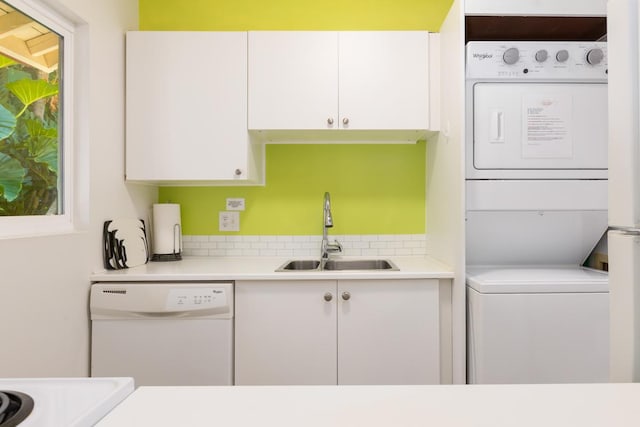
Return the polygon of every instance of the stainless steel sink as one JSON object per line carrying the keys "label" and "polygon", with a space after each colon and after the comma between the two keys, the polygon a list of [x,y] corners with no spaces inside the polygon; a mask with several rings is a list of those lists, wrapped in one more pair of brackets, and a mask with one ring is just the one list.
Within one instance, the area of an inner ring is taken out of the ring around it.
{"label": "stainless steel sink", "polygon": [[395,271],[399,270],[398,267],[389,260],[379,259],[365,259],[361,260],[328,260],[325,265],[325,270],[380,270]]}
{"label": "stainless steel sink", "polygon": [[[383,259],[359,259],[357,260],[329,260],[325,263],[324,270],[330,271],[362,270],[367,271],[373,270],[396,271],[400,270],[392,261]],[[285,263],[276,270],[277,272],[296,271],[320,271],[320,260],[292,260]]]}
{"label": "stainless steel sink", "polygon": [[279,267],[276,271],[300,271],[317,270],[320,265],[320,260],[292,260],[294,261],[289,261]]}

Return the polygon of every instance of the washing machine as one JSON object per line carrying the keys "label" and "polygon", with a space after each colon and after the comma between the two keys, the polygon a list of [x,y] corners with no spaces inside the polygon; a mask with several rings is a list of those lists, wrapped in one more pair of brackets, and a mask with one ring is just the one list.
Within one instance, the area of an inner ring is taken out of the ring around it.
{"label": "washing machine", "polygon": [[466,201],[467,325],[467,371],[469,383],[534,383],[599,382],[608,380],[608,278],[606,272],[583,269],[582,264],[607,230],[607,78],[606,42],[468,42],[466,75],[467,127],[465,157]]}
{"label": "washing machine", "polygon": [[521,383],[588,383],[608,381],[608,351],[609,307],[607,274],[601,271],[583,268],[538,266],[526,267],[485,267],[468,268],[467,276],[468,328],[468,382],[482,384]]}

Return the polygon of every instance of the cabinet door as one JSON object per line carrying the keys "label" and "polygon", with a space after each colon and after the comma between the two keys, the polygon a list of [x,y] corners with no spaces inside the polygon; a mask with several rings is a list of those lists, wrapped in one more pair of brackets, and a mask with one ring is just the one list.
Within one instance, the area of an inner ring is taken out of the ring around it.
{"label": "cabinet door", "polygon": [[436,384],[440,382],[439,310],[438,280],[368,280],[338,281],[338,384]]}
{"label": "cabinet door", "polygon": [[128,32],[127,36],[126,69],[126,176],[128,180],[166,181],[171,180],[224,180],[239,179],[235,169],[240,169],[240,178],[246,177],[248,157],[247,108],[247,32]]}
{"label": "cabinet door", "polygon": [[[341,127],[352,129],[388,130],[401,129],[428,129],[429,105],[428,32],[422,31],[352,31],[354,32],[339,32],[339,107]],[[344,125],[344,120],[348,120],[348,124]]]}
{"label": "cabinet door", "polygon": [[[336,281],[291,281],[281,282],[259,281],[238,281],[235,286],[235,385],[267,385],[336,384],[336,289]],[[325,294],[331,294],[331,301],[325,301]]]}
{"label": "cabinet door", "polygon": [[[249,32],[249,128],[266,130],[283,129],[315,130],[337,128],[338,95],[337,32],[289,31],[267,31],[265,32]],[[334,126],[328,123],[333,120]]]}

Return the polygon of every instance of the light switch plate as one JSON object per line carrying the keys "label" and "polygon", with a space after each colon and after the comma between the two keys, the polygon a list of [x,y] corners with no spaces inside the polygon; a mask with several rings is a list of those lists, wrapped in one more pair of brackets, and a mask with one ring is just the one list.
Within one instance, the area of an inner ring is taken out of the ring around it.
{"label": "light switch plate", "polygon": [[219,231],[240,231],[240,225],[239,212],[235,211],[219,211]]}
{"label": "light switch plate", "polygon": [[244,211],[245,209],[245,199],[243,198],[227,198],[226,201],[226,210],[229,211]]}

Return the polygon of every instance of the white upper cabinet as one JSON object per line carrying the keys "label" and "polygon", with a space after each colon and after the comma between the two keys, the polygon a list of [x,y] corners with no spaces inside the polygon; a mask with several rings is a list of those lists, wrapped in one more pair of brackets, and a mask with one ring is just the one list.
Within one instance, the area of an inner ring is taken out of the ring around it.
{"label": "white upper cabinet", "polygon": [[[355,135],[376,139],[405,139],[414,141],[424,136],[424,131],[429,129],[429,34],[424,31],[348,31],[342,32],[320,31],[249,32],[249,130],[266,131],[267,138],[286,139],[293,134],[286,131],[320,131],[343,130],[358,131]],[[307,133],[300,134],[307,139],[328,138],[353,138],[344,133],[319,132],[315,134]],[[376,131],[364,134],[360,131]]]}
{"label": "white upper cabinet", "polygon": [[262,171],[263,145],[252,146],[246,126],[247,111],[247,32],[157,32],[127,32],[126,73],[126,180],[178,184],[211,183],[221,181],[227,184],[260,182]]}
{"label": "white upper cabinet", "polygon": [[373,130],[412,129],[429,129],[429,93],[428,32],[391,32],[373,31],[371,32],[339,32],[339,83],[338,87],[339,101],[339,116],[338,125],[344,129],[369,129]]}
{"label": "white upper cabinet", "polygon": [[249,129],[326,129],[337,128],[338,112],[338,32],[283,32],[249,32]]}

